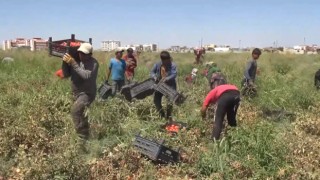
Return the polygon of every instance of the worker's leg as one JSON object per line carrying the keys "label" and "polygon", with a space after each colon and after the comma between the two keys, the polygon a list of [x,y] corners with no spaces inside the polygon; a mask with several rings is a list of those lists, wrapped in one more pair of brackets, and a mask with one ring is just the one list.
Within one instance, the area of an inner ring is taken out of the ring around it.
{"label": "worker's leg", "polygon": [[218,140],[222,131],[223,127],[223,123],[224,117],[226,114],[226,107],[227,105],[223,97],[220,97],[217,103],[217,107],[215,113],[214,126],[212,136],[212,138]]}
{"label": "worker's leg", "polygon": [[163,110],[161,102],[162,101],[162,97],[163,95],[159,92],[155,92],[154,95],[154,103],[156,107],[157,111],[162,119],[163,117],[164,119],[165,115],[164,110]]}
{"label": "worker's leg", "polygon": [[118,87],[117,91],[120,92],[121,88],[125,85],[125,80],[119,80],[118,83],[117,89]]}
{"label": "worker's leg", "polygon": [[168,120],[172,120],[172,116],[173,106],[171,102],[168,102],[167,106],[167,110],[166,119]]}
{"label": "worker's leg", "polygon": [[239,106],[240,98],[240,93],[237,91],[229,91],[231,92],[227,92],[226,94],[228,98],[227,102],[228,102],[227,110],[227,114],[228,124],[233,127],[237,126],[236,118],[238,106]]}
{"label": "worker's leg", "polygon": [[112,82],[112,94],[110,94],[114,97],[116,94],[118,87],[118,81],[114,80]]}
{"label": "worker's leg", "polygon": [[85,112],[86,108],[90,105],[92,101],[87,94],[83,93],[81,93],[76,99],[71,109],[71,113],[75,128],[76,132],[78,133],[81,138],[86,139],[89,137],[89,127],[88,118],[85,114]]}

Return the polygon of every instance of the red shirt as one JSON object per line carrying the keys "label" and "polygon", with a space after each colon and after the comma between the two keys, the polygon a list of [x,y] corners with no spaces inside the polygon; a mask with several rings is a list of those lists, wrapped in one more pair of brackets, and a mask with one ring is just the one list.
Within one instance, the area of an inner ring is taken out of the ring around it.
{"label": "red shirt", "polygon": [[209,92],[205,99],[203,103],[203,107],[207,107],[212,103],[216,103],[216,102],[221,95],[226,91],[231,90],[237,90],[239,89],[235,86],[230,84],[226,84],[224,85],[220,85],[215,88]]}
{"label": "red shirt", "polygon": [[134,74],[134,70],[137,66],[137,61],[135,57],[134,56],[130,58],[129,59],[128,55],[124,55],[123,58],[127,63],[128,60],[132,60],[133,63],[131,65],[127,65],[126,67],[126,71],[125,73],[129,76],[133,76]]}

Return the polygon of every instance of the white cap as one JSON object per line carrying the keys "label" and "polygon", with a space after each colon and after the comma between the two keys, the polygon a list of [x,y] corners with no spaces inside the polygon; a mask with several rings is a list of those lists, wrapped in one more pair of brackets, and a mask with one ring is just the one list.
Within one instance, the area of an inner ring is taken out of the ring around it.
{"label": "white cap", "polygon": [[81,44],[77,51],[83,52],[84,54],[88,54],[92,53],[93,49],[92,45],[89,43],[81,43]]}

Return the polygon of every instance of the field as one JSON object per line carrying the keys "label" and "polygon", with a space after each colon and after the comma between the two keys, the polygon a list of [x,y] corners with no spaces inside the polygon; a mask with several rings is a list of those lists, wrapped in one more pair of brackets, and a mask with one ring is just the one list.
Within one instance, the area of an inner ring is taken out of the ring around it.
{"label": "field", "polygon": [[[79,151],[77,140],[70,114],[71,99],[70,80],[61,80],[53,74],[61,65],[61,60],[55,57],[48,57],[46,52],[33,53],[25,51],[0,52],[0,57],[11,56],[16,60],[12,63],[0,63],[0,179],[158,179],[320,179],[320,105],[319,101],[320,95],[313,86],[313,77],[320,64],[320,55],[284,55],[263,53],[258,63],[260,70],[257,80],[258,97],[251,99],[243,97],[238,113],[238,128],[228,128],[221,140],[215,143],[209,139],[211,133],[212,119],[202,120],[199,113],[202,102],[208,91],[206,79],[200,75],[193,86],[188,86],[183,79],[192,70],[194,58],[193,54],[171,54],[178,66],[178,89],[188,95],[186,102],[179,107],[174,106],[174,119],[188,123],[190,130],[179,132],[178,136],[172,137],[159,127],[166,122],[158,117],[154,107],[152,97],[130,103],[126,102],[121,96],[103,102],[95,101],[88,110],[91,127],[91,138],[87,145],[89,152],[85,153]],[[181,163],[168,165],[157,165],[141,156],[132,145],[135,135],[140,132],[143,137],[155,139],[165,139],[167,144],[174,148],[182,147]],[[229,82],[239,86],[242,78],[246,60],[251,54],[206,54],[205,61],[214,60],[226,75]],[[157,53],[143,53],[140,57],[136,80],[141,81],[147,78],[154,62],[159,59]],[[112,54],[97,52],[93,54],[100,63],[98,86],[103,82],[107,63]],[[281,109],[295,114],[293,116],[267,114],[267,111]],[[199,66],[201,72],[205,67]]]}

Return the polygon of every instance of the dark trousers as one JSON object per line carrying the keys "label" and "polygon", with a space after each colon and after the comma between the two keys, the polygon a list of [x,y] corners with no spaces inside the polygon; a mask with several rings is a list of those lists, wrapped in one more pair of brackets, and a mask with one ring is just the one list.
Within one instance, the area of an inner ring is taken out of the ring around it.
{"label": "dark trousers", "polygon": [[239,91],[233,90],[229,90],[231,91],[224,92],[219,98],[217,102],[217,107],[215,113],[214,127],[213,129],[212,138],[218,140],[222,131],[223,127],[223,121],[226,114],[227,116],[228,124],[233,127],[237,125],[236,120],[236,115],[240,100],[240,95]]}
{"label": "dark trousers", "polygon": [[115,96],[117,91],[118,92],[119,92],[124,84],[125,84],[125,80],[112,80],[112,96]]}
{"label": "dark trousers", "polygon": [[81,93],[75,97],[75,100],[73,105],[72,106],[71,110],[71,114],[73,121],[75,129],[78,134],[81,138],[88,139],[89,135],[89,127],[88,118],[85,114],[85,109],[91,104],[94,99],[95,98],[90,97],[85,93]]}
{"label": "dark trousers", "polygon": [[154,103],[156,107],[157,111],[158,111],[161,118],[165,118],[168,119],[172,117],[172,111],[173,107],[171,103],[169,103],[167,104],[167,108],[166,112],[167,110],[166,114],[164,110],[163,111],[162,102],[161,104],[162,100],[163,94],[159,92],[155,92],[154,95]]}

